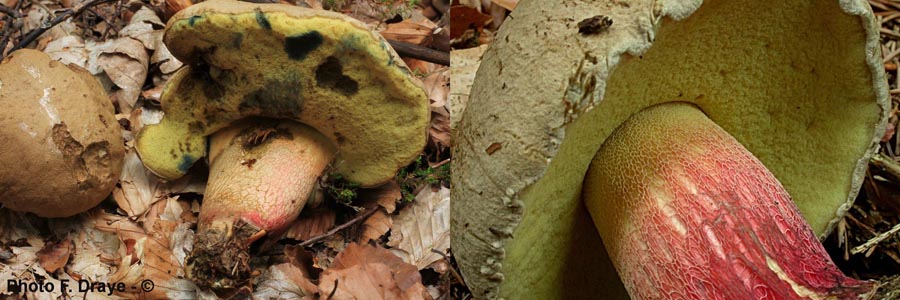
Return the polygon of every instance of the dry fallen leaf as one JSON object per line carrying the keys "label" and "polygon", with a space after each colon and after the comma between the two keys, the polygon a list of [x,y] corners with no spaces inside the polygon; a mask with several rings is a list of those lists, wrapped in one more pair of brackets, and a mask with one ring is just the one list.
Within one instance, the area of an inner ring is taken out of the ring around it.
{"label": "dry fallen leaf", "polygon": [[439,71],[434,72],[427,76],[423,82],[425,88],[431,102],[431,108],[432,112],[431,125],[429,129],[429,134],[430,140],[437,144],[437,148],[442,150],[448,147],[452,144],[452,139],[450,119],[451,117],[449,111],[447,99],[450,91],[451,72],[449,68],[444,68]]}
{"label": "dry fallen leaf", "polygon": [[142,6],[132,17],[130,23],[119,32],[119,36],[125,36],[130,37],[141,42],[146,49],[155,50],[161,39],[163,34],[163,29],[165,25],[158,17],[155,12],[146,6]]}
{"label": "dry fallen leaf", "polygon": [[400,187],[396,181],[391,181],[374,189],[364,189],[359,191],[359,199],[366,201],[361,205],[368,209],[376,209],[375,204],[384,208],[387,213],[392,214],[396,209],[397,201],[401,199],[402,195]]}
{"label": "dry fallen leaf", "polygon": [[450,31],[451,39],[456,39],[462,36],[468,30],[473,30],[476,32],[481,32],[483,28],[492,18],[489,16],[483,14],[478,10],[470,7],[459,5],[451,6],[450,13],[450,17],[453,22],[451,22],[451,29]]}
{"label": "dry fallen leaf", "polygon": [[155,201],[165,200],[172,193],[193,193],[202,194],[206,184],[189,175],[175,181],[165,182],[157,177],[144,167],[134,149],[128,149],[124,161],[124,165],[120,179],[120,184],[113,190],[113,197],[119,206],[128,216],[133,217],[143,215]]}
{"label": "dry fallen leaf", "polygon": [[[156,50],[151,57],[150,63],[155,64],[160,64],[159,67],[160,71],[164,74],[171,74],[183,66],[183,63],[176,58],[171,53],[162,41],[161,36],[157,43],[158,45]],[[162,86],[163,81],[159,86]],[[158,100],[158,96],[156,99]]]}
{"label": "dry fallen leaf", "polygon": [[88,55],[83,40],[78,36],[70,35],[51,41],[45,48],[44,52],[48,54],[52,59],[57,60],[65,64],[70,65],[74,64],[85,69],[87,63]]}
{"label": "dry fallen leaf", "polygon": [[[114,40],[110,40],[105,43],[98,46],[94,51],[99,51],[96,61],[97,67],[103,70],[110,79],[120,90],[113,93],[119,105],[121,112],[128,113],[134,109],[147,75],[149,64],[149,56],[142,43],[129,37],[123,37]],[[89,71],[91,61],[89,57]]]}
{"label": "dry fallen leaf", "polygon": [[51,242],[45,244],[43,248],[39,251],[37,253],[41,267],[42,267],[50,273],[53,273],[65,266],[68,262],[72,251],[72,244],[71,240],[66,239],[57,243]]}
{"label": "dry fallen leaf", "polygon": [[[100,208],[74,217],[58,219],[43,219],[30,215],[11,212],[0,208],[0,241],[12,251],[14,255],[0,264],[0,278],[21,280],[25,284],[41,280],[47,285],[60,287],[62,280],[66,280],[70,287],[76,287],[80,280],[87,282],[109,282],[110,266],[100,262],[104,257],[108,258],[117,249],[118,241],[114,236],[95,230],[90,215],[98,213]],[[0,284],[0,297],[5,299],[2,295],[18,295],[12,299],[63,299],[59,288],[53,291],[21,291],[14,293],[17,287],[6,284]],[[113,299],[108,295],[101,292],[69,293],[66,299]],[[56,244],[44,243],[41,232],[30,224],[40,224],[50,230],[49,235],[61,237],[63,242]],[[45,267],[58,270],[48,272]],[[116,241],[114,245],[109,241]]]}
{"label": "dry fallen leaf", "polygon": [[141,226],[123,217],[104,213],[97,216],[95,224],[98,229],[108,232],[116,233],[121,240],[122,246],[119,251],[121,259],[118,265],[118,271],[109,277],[111,281],[122,282],[129,286],[143,287],[149,284],[145,281],[152,282],[153,287],[150,292],[142,293],[138,291],[130,290],[125,293],[116,293],[120,296],[132,298],[140,297],[148,299],[162,299],[169,298],[188,299],[209,298],[209,293],[202,292],[192,283],[184,277],[182,261],[176,257],[169,245],[163,243],[147,234]]}
{"label": "dry fallen leaf", "polygon": [[437,26],[429,20],[424,18],[417,22],[408,19],[397,23],[388,24],[386,29],[380,32],[383,37],[390,40],[398,41],[418,45],[428,46],[432,39],[432,34]]}
{"label": "dry fallen leaf", "polygon": [[164,0],[165,4],[164,5],[166,18],[169,18],[178,12],[192,5],[194,3],[190,0]]}
{"label": "dry fallen leaf", "polygon": [[436,143],[436,148],[442,151],[452,145],[452,137],[449,113],[446,108],[443,107],[434,109],[431,119],[431,126],[429,129],[429,134],[430,140]]}
{"label": "dry fallen leaf", "polygon": [[408,263],[415,265],[420,269],[424,269],[432,263],[443,258],[442,254],[434,253],[432,249],[445,253],[450,246],[450,224],[449,220],[450,206],[450,188],[441,187],[437,192],[429,188],[425,188],[416,195],[416,199],[410,206],[403,209],[398,216],[394,218],[394,225],[391,230],[391,235],[388,245],[394,247],[391,251]]}
{"label": "dry fallen leaf", "polygon": [[302,269],[290,263],[283,263],[269,267],[265,273],[259,278],[259,283],[253,294],[253,299],[288,300],[292,299],[309,300],[317,299],[313,296],[318,292],[318,288],[311,281]]}
{"label": "dry fallen leaf", "polygon": [[389,231],[393,223],[393,221],[389,214],[383,209],[379,208],[380,209],[367,219],[362,225],[362,233],[359,242],[363,243],[367,243],[371,240],[378,240]]}
{"label": "dry fallen leaf", "polygon": [[386,249],[366,245],[350,244],[344,251],[340,253],[328,269],[324,271],[319,284],[320,297],[326,297],[333,294],[332,300],[410,300],[430,299],[421,281],[421,276],[415,267],[404,262]]}
{"label": "dry fallen leaf", "polygon": [[333,209],[325,207],[318,207],[320,208],[304,209],[298,218],[285,233],[284,237],[287,238],[304,241],[323,234],[335,226],[336,215]]}

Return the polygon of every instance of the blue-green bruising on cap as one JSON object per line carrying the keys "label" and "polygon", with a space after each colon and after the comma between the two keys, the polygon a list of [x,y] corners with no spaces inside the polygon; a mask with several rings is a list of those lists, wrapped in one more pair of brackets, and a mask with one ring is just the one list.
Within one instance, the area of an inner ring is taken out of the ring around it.
{"label": "blue-green bruising on cap", "polygon": [[389,54],[388,55],[389,59],[388,60],[387,65],[390,66],[394,64],[394,59],[393,55],[390,55],[390,49],[384,39],[383,38],[380,42],[381,47],[383,51],[384,51]]}
{"label": "blue-green bruising on cap", "polygon": [[187,172],[197,159],[193,157],[190,155],[183,155],[181,161],[178,166],[178,170],[183,173],[187,173]]}
{"label": "blue-green bruising on cap", "polygon": [[271,30],[272,28],[264,12],[260,11],[262,10],[258,8],[255,9],[255,14],[256,20],[260,27],[266,30]]}
{"label": "blue-green bruising on cap", "polygon": [[316,49],[324,42],[324,37],[317,31],[311,31],[306,33],[286,37],[284,43],[285,43],[284,50],[288,55],[288,57],[294,60],[302,60],[306,58],[307,54]]}
{"label": "blue-green bruising on cap", "polygon": [[194,26],[197,20],[201,19],[204,17],[201,15],[194,15],[196,16],[191,16],[188,20],[188,22],[190,26]]}
{"label": "blue-green bruising on cap", "polygon": [[363,47],[359,46],[362,45],[362,36],[356,33],[344,35],[341,39],[338,50],[343,52],[350,51],[358,51]]}

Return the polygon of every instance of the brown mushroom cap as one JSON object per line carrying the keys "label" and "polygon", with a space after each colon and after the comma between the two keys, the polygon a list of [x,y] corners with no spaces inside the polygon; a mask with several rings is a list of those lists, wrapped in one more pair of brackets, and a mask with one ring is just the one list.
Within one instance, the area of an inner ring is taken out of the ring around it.
{"label": "brown mushroom cap", "polygon": [[104,90],[91,74],[76,66],[67,66],[36,50],[22,49],[13,53],[0,63],[0,105],[4,108],[0,116],[0,143],[7,148],[0,155],[0,204],[14,210],[31,212],[44,217],[66,217],[82,212],[93,207],[109,195],[118,180],[123,165],[124,147],[120,128],[114,115],[114,109]]}
{"label": "brown mushroom cap", "polygon": [[404,64],[381,36],[371,31],[361,22],[337,13],[276,4],[257,4],[224,0],[204,2],[181,11],[168,22],[164,39],[172,54],[191,65],[175,74],[163,91],[161,103],[166,115],[159,124],[145,127],[138,137],[137,148],[145,165],[161,177],[172,179],[183,175],[195,161],[207,154],[205,137],[239,119],[249,117],[265,117],[295,120],[316,129],[333,143],[339,151],[332,166],[334,171],[363,186],[374,186],[393,178],[396,171],[416,158],[425,144],[429,113],[427,96]]}

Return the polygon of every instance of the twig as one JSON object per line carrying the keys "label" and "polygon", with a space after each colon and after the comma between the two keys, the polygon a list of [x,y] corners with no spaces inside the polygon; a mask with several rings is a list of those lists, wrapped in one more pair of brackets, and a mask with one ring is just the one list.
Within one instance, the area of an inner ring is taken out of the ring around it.
{"label": "twig", "polygon": [[[869,250],[875,246],[882,241],[886,239],[892,235],[900,231],[900,224],[898,224],[886,232],[878,234],[878,235],[872,238],[865,243],[861,245],[856,247],[850,252],[855,255]],[[866,256],[868,257],[871,252],[868,252]]]}
{"label": "twig", "polygon": [[874,166],[878,167],[896,178],[900,179],[900,166],[897,162],[890,158],[880,153],[873,156],[870,162]]}
{"label": "twig", "polygon": [[895,50],[885,55],[884,54],[883,63],[887,63],[891,61],[892,59],[898,55],[900,55],[900,48],[899,48]]}
{"label": "twig", "polygon": [[2,4],[0,4],[0,13],[3,13],[14,18],[18,18],[22,17],[21,13],[14,9],[6,6]]}
{"label": "twig", "polygon": [[78,16],[91,7],[101,4],[116,1],[114,0],[91,0],[74,10],[68,9],[59,14],[48,23],[50,24],[44,24],[26,34],[10,51],[14,51],[23,48],[37,39],[41,35],[56,25],[74,16]]}
{"label": "twig", "polygon": [[[97,12],[94,10],[89,8],[85,12],[89,12],[99,19],[104,23],[108,25],[101,38],[101,40],[106,40],[107,33],[108,33],[110,29],[115,27],[116,25],[105,18]],[[82,16],[83,22],[87,21],[84,21],[84,17],[88,16],[87,14],[83,14]],[[117,15],[113,17],[114,21],[117,17]],[[121,3],[120,0],[119,3]]]}
{"label": "twig", "polygon": [[417,45],[392,40],[388,40],[389,43],[397,52],[401,56],[412,58],[443,65],[449,66],[450,62],[450,57],[449,53]]}
{"label": "twig", "polygon": [[319,236],[313,237],[298,244],[298,246],[305,247],[309,246],[315,243],[335,234],[340,231],[345,229],[362,220],[367,218],[375,213],[379,209],[371,209],[361,214],[347,222],[338,226]]}
{"label": "twig", "polygon": [[900,33],[898,33],[894,32],[882,27],[879,30],[880,33],[885,34],[891,36],[895,38],[900,38]]}
{"label": "twig", "polygon": [[[98,13],[91,11],[96,15],[102,19],[110,26],[105,29],[101,37],[105,40],[110,30],[114,28],[117,35],[120,30],[118,26],[107,20],[98,14]],[[113,21],[118,20],[121,14],[123,6],[124,1],[118,0],[117,3],[116,12],[112,18]]]}
{"label": "twig", "polygon": [[[13,32],[17,31],[22,26],[22,22],[18,18],[14,18],[9,15],[3,17],[4,24],[1,30],[0,28],[0,61],[5,57],[5,51],[8,42]],[[20,7],[23,1],[18,1],[13,9],[17,11]]]}
{"label": "twig", "polygon": [[436,249],[431,249],[431,252],[434,253],[441,255],[443,258],[447,263],[449,268],[448,268],[451,273],[455,278],[459,284],[461,284],[465,285],[465,282],[462,277],[455,269],[452,265],[451,260],[451,258],[445,253]]}

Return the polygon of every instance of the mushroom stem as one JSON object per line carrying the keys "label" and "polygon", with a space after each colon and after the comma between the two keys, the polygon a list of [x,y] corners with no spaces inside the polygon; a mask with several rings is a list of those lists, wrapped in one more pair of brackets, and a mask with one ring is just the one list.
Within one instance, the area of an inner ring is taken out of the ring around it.
{"label": "mushroom stem", "polygon": [[584,183],[583,198],[623,283],[633,299],[865,299],[873,294],[877,284],[847,277],[836,267],[780,183],[766,167],[738,142],[697,108],[687,103],[666,103],[640,111],[613,132],[594,157]]}
{"label": "mushroom stem", "polygon": [[317,184],[318,179],[334,157],[335,150],[331,142],[315,130],[293,121],[256,119],[240,121],[212,135],[210,151],[210,172],[206,193],[201,209],[197,235],[198,239],[188,260],[187,275],[201,286],[218,290],[230,289],[243,285],[249,277],[250,272],[248,251],[250,243],[262,236],[262,232],[277,232],[287,227],[299,214]]}

